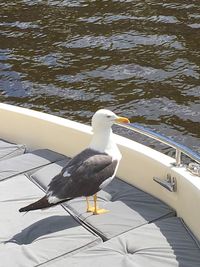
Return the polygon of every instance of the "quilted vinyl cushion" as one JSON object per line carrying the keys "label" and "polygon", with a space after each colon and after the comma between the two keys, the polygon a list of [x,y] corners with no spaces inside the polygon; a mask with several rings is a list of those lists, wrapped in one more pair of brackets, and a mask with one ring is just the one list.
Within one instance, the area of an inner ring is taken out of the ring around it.
{"label": "quilted vinyl cushion", "polygon": [[34,211],[26,213],[21,213],[17,210],[22,207],[27,205],[37,200],[43,196],[44,192],[36,185],[28,179],[26,175],[22,174],[10,179],[9,179],[0,182],[0,209],[1,213],[0,242],[0,267],[31,267],[39,265],[65,255],[73,254],[77,252],[101,242],[101,239],[81,225],[71,216],[68,213],[65,209],[60,206],[54,207],[50,209]]}
{"label": "quilted vinyl cushion", "polygon": [[26,146],[22,144],[16,144],[8,142],[4,140],[0,139],[0,161],[10,158],[20,155],[24,153],[26,149]]}
{"label": "quilted vinyl cushion", "polygon": [[16,156],[16,157],[11,158],[0,161],[0,181],[14,176],[18,174],[27,172],[38,168],[47,165],[51,163],[62,159],[66,157],[60,154],[47,149],[40,149],[31,152]]}
{"label": "quilted vinyl cushion", "polygon": [[60,259],[56,259],[48,264],[43,265],[46,267],[54,267],[52,266],[60,267],[67,266],[86,267],[90,266],[101,267],[113,266],[118,267],[200,267],[200,250],[195,241],[181,220],[176,217],[161,220],[145,225],[114,238],[87,250],[79,253],[78,254]]}

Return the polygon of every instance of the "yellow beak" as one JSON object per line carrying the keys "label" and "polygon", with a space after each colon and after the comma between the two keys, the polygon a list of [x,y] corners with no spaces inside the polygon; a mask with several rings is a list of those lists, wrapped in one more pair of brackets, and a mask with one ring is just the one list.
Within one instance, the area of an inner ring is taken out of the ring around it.
{"label": "yellow beak", "polygon": [[115,122],[118,123],[130,123],[129,119],[125,117],[117,117],[119,118],[115,119]]}

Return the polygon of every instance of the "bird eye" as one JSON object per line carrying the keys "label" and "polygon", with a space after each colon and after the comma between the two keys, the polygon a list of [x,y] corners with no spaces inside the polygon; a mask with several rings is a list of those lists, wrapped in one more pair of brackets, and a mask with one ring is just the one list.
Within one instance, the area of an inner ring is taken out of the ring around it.
{"label": "bird eye", "polygon": [[108,118],[111,118],[111,116],[109,115],[105,116]]}

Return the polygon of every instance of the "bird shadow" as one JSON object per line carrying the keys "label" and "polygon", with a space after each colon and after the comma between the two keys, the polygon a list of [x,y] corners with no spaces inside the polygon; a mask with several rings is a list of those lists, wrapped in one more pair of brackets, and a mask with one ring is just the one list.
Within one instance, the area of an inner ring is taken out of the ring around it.
{"label": "bird shadow", "polygon": [[71,216],[52,216],[38,221],[30,225],[24,229],[20,232],[16,234],[10,239],[6,241],[3,242],[4,244],[9,243],[15,243],[19,245],[25,245],[30,244],[40,237],[48,235],[64,230],[78,226],[77,225],[77,224]]}

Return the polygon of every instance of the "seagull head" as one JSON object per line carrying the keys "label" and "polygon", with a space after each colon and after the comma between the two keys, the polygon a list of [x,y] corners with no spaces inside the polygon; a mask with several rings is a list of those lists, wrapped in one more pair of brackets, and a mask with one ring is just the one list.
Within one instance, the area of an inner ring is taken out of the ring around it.
{"label": "seagull head", "polygon": [[130,122],[127,118],[118,116],[113,112],[109,110],[105,109],[100,109],[93,115],[92,120],[92,127],[95,132],[96,128],[98,130],[102,129],[102,130],[106,129],[111,128],[111,126],[115,123],[130,123]]}

